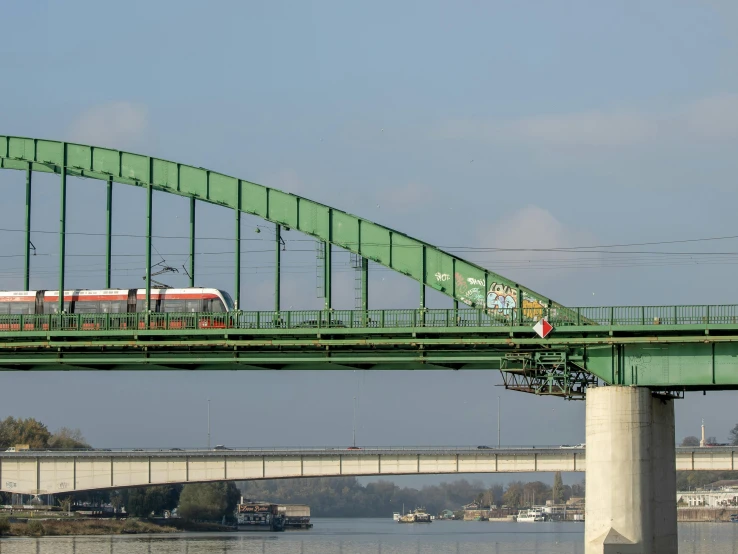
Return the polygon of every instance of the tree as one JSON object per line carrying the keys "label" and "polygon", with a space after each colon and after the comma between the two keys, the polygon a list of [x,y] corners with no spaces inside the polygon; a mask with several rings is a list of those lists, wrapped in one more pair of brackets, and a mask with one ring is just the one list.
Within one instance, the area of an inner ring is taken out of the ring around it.
{"label": "tree", "polygon": [[179,514],[185,519],[219,521],[224,516],[232,516],[241,493],[232,482],[219,482],[217,483],[189,484],[184,486],[179,501]]}
{"label": "tree", "polygon": [[524,484],[520,481],[511,481],[508,486],[503,496],[503,503],[508,506],[513,507],[519,507],[522,503],[524,488]]}
{"label": "tree", "polygon": [[552,492],[552,504],[560,504],[563,499],[563,482],[561,472],[556,472],[554,478],[554,482]]}
{"label": "tree", "polygon": [[114,510],[114,513],[118,513],[120,509],[123,504],[123,499],[121,494],[117,491],[110,494],[110,503]]}
{"label": "tree", "polygon": [[28,444],[30,448],[35,449],[47,448],[51,435],[46,426],[33,418],[21,419],[17,419],[9,417],[0,422],[0,448],[5,449],[20,444]]}
{"label": "tree", "polygon": [[693,447],[698,446],[700,445],[700,441],[697,437],[693,436],[688,436],[683,439],[681,446],[686,447]]}
{"label": "tree", "polygon": [[716,437],[712,436],[711,436],[706,439],[706,444],[709,445],[715,445],[717,444],[717,440]]}
{"label": "tree", "polygon": [[90,448],[90,444],[87,444],[79,429],[72,429],[65,427],[63,427],[53,434],[52,434],[48,442],[48,447],[53,449],[66,450],[85,448]]}
{"label": "tree", "polygon": [[494,504],[501,505],[504,492],[503,485],[496,483],[491,486],[490,490],[493,496]]}
{"label": "tree", "polygon": [[148,517],[151,513],[160,514],[165,510],[171,510],[177,506],[182,489],[182,485],[165,485],[163,486],[141,487],[121,490],[119,494],[120,498],[120,504],[124,505],[127,513],[137,517]]}
{"label": "tree", "polygon": [[572,485],[571,490],[571,497],[581,498],[585,497],[586,488],[585,483],[585,478],[580,483]]}
{"label": "tree", "polygon": [[57,501],[64,512],[69,513],[71,510],[72,503],[72,499],[71,496],[64,496],[66,497],[59,498]]}
{"label": "tree", "polygon": [[533,505],[545,503],[545,500],[549,498],[551,489],[548,485],[540,481],[535,481],[533,482],[529,482],[524,485],[523,503],[526,505]]}
{"label": "tree", "polygon": [[731,445],[738,446],[738,424],[736,424],[732,430],[730,432],[728,440],[729,441]]}

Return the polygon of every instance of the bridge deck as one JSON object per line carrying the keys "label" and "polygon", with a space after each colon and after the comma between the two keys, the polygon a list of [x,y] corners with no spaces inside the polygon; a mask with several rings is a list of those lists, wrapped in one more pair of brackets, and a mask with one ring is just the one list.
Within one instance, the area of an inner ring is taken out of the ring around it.
{"label": "bridge deck", "polygon": [[[390,448],[337,449],[318,449],[186,451],[177,450],[37,452],[0,453],[0,490],[25,494],[53,494],[73,491],[143,486],[172,483],[352,475],[447,474],[577,471],[585,471],[585,450],[554,447],[532,447],[489,449],[469,447]],[[736,470],[736,447],[718,448],[677,448],[677,470]]]}
{"label": "bridge deck", "polygon": [[532,319],[512,309],[506,314],[477,310],[414,310],[243,312],[223,314],[130,314],[0,315],[0,370],[273,369],[495,369],[516,377],[510,387],[540,394],[556,394],[570,398],[583,395],[584,386],[592,386],[592,375],[608,384],[637,385],[672,391],[738,388],[738,306],[689,306],[550,309],[548,317],[555,330],[543,340],[531,330]]}

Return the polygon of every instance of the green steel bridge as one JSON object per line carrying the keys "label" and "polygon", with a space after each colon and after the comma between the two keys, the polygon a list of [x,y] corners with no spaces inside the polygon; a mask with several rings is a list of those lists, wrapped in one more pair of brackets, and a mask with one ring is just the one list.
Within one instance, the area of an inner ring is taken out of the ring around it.
{"label": "green steel bridge", "polygon": [[[197,201],[223,206],[234,213],[235,265],[233,290],[236,306],[241,306],[241,216],[245,212],[275,224],[275,305],[273,311],[187,314],[138,313],[116,314],[0,315],[0,370],[334,369],[500,369],[508,389],[573,398],[583,398],[586,387],[600,384],[635,385],[676,394],[688,390],[734,389],[738,387],[738,306],[640,306],[589,308],[566,307],[518,283],[404,233],[305,198],[198,167],[101,147],[30,138],[0,136],[0,168],[26,172],[24,290],[29,290],[30,273],[31,195],[34,171],[59,175],[60,196],[59,290],[65,290],[65,266],[67,177],[72,176],[101,181],[107,188],[106,263],[105,288],[110,288],[113,186],[117,183],[146,189],[146,306],[150,308],[153,195],[154,190],[190,198],[190,287],[195,283],[195,220]],[[283,311],[280,301],[280,238],[283,228],[299,231],[323,243],[325,309],[316,311]],[[419,282],[419,307],[411,310],[369,310],[368,264],[371,260]],[[331,302],[331,259],[334,246],[360,257],[362,310],[334,310]],[[450,297],[449,309],[427,309],[426,294],[428,287]],[[531,327],[544,316],[555,328],[546,338],[538,338]]]}

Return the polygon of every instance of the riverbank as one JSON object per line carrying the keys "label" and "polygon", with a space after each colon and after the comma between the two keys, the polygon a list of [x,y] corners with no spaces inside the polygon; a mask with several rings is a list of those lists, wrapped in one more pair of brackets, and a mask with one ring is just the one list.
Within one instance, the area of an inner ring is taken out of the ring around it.
{"label": "riverbank", "polygon": [[684,508],[680,507],[677,511],[677,522],[730,522],[731,515],[738,513],[738,507],[734,507],[726,509],[720,508],[707,508],[703,507],[697,508]]}
{"label": "riverbank", "polygon": [[232,531],[233,527],[212,523],[193,522],[180,519],[173,519],[152,521],[144,519],[136,519],[130,518],[125,520],[109,519],[69,519],[65,520],[47,519],[34,519],[26,521],[16,521],[0,520],[0,536],[11,536],[20,537],[92,535],[107,535],[176,533],[184,531],[197,532],[221,532]]}

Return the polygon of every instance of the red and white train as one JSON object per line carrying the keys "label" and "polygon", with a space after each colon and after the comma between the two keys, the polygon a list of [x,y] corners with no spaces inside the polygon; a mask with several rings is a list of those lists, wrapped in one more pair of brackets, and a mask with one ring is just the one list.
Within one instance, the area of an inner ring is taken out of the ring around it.
{"label": "red and white train", "polygon": [[[111,314],[142,313],[146,311],[146,289],[105,289],[101,290],[64,290],[64,314]],[[234,310],[233,300],[227,292],[212,288],[157,288],[150,291],[150,307],[152,313],[176,313],[180,314],[193,313],[224,313]],[[0,314],[34,315],[57,314],[59,306],[59,291],[0,291]]]}

